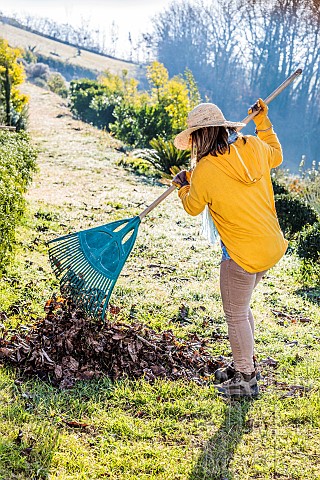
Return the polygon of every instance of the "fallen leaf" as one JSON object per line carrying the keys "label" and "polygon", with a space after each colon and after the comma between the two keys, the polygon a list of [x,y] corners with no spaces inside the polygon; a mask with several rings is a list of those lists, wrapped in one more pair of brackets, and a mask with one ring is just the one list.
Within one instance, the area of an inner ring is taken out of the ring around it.
{"label": "fallen leaf", "polygon": [[0,348],[0,358],[5,357],[9,357],[12,352],[13,351],[8,348],[2,347],[4,348]]}
{"label": "fallen leaf", "polygon": [[108,310],[109,308],[110,313],[114,315],[118,315],[120,313],[121,309],[119,306],[115,306],[110,304]]}
{"label": "fallen leaf", "polygon": [[67,426],[74,428],[85,428],[89,426],[91,426],[87,423],[74,421],[62,420]]}
{"label": "fallen leaf", "polygon": [[22,430],[19,430],[18,434],[14,441],[16,444],[21,445],[23,436],[23,434]]}
{"label": "fallen leaf", "polygon": [[278,362],[272,358],[270,357],[268,357],[260,362],[263,363],[261,364],[275,368],[278,366]]}

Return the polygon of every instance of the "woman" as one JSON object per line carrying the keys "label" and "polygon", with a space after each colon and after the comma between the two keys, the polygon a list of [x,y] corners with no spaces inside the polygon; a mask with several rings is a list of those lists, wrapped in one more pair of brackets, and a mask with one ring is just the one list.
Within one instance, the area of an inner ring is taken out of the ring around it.
{"label": "woman", "polygon": [[215,376],[224,381],[217,387],[220,393],[228,397],[253,397],[259,394],[254,359],[254,319],[250,307],[250,301],[253,290],[268,269],[275,265],[285,253],[287,245],[280,228],[276,214],[270,170],[282,163],[282,149],[269,119],[267,106],[260,98],[252,108],[259,111],[254,118],[257,136],[243,136],[235,130],[245,124],[226,121],[219,107],[210,103],[203,103],[194,108],[188,115],[188,128],[175,138],[175,146],[180,149],[191,148],[196,159],[196,165],[191,176],[188,172],[182,171],[174,177],[173,182],[179,189],[178,194],[187,213],[194,216],[200,214],[207,204],[210,213],[221,239],[222,253],[222,260],[220,268],[220,288],[223,306],[228,327],[228,333],[234,362]]}

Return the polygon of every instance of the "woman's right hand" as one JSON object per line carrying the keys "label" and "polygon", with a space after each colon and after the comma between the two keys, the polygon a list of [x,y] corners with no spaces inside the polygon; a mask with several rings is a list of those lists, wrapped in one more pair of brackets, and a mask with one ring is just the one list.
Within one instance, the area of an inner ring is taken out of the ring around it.
{"label": "woman's right hand", "polygon": [[179,188],[180,189],[182,187],[190,184],[191,174],[191,172],[190,171],[182,170],[172,179],[172,184]]}

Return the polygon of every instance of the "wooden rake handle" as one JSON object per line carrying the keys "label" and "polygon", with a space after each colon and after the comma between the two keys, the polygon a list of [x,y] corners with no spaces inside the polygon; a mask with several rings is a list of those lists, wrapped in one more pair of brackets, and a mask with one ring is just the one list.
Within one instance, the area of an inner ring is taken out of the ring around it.
{"label": "wooden rake handle", "polygon": [[[300,68],[299,68],[291,75],[279,86],[267,97],[264,101],[267,105],[273,100],[302,73],[302,69]],[[241,121],[241,123],[243,123],[248,124],[259,112],[259,110],[253,112]],[[240,127],[236,130],[239,131],[245,127]]]}
{"label": "wooden rake handle", "polygon": [[[280,85],[263,101],[268,104],[273,100],[302,73],[302,69],[299,68],[291,75]],[[139,217],[142,219],[151,211],[157,206],[175,190],[176,190],[176,185],[171,185],[165,192],[147,207],[144,211],[140,213]],[[241,123],[248,124],[260,111],[255,111],[243,119]],[[243,127],[239,127],[236,131],[240,131]]]}
{"label": "wooden rake handle", "polygon": [[139,215],[140,219],[142,219],[152,210],[158,205],[168,196],[175,190],[176,190],[176,186],[175,185],[171,185],[165,192],[152,203]]}

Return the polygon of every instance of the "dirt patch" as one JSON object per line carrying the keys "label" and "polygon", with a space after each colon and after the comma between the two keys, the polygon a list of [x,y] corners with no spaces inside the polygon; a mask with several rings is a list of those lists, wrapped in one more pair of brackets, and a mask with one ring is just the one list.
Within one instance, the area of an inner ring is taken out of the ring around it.
{"label": "dirt patch", "polygon": [[46,317],[36,323],[25,333],[14,331],[9,332],[3,328],[0,339],[0,357],[8,363],[19,367],[24,375],[36,375],[62,388],[71,388],[77,380],[86,380],[107,376],[115,380],[124,377],[135,379],[143,377],[150,382],[160,377],[175,380],[182,378],[202,383],[208,379],[223,363],[213,358],[206,350],[206,341],[193,334],[188,341],[177,338],[170,330],[158,333],[139,323],[129,325],[122,323],[101,323],[85,317],[71,302],[61,298],[53,298],[46,303]]}

